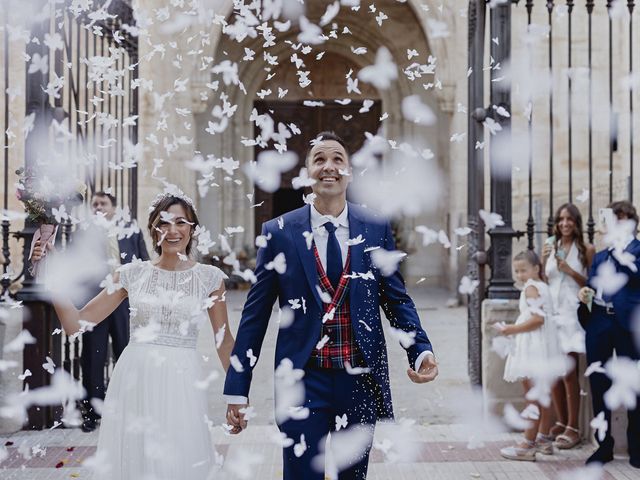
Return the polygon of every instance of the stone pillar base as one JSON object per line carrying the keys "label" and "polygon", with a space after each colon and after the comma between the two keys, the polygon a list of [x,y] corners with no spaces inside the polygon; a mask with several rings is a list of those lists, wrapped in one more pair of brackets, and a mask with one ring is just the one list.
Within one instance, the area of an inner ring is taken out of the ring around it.
{"label": "stone pillar base", "polygon": [[[22,331],[23,317],[23,313],[22,309],[10,309],[0,304],[0,360],[17,362],[17,365],[0,372],[0,406],[5,406],[8,396],[17,395],[22,391],[23,382],[18,377],[23,371],[23,352],[4,352],[4,346],[13,339]],[[6,418],[0,415],[0,434],[4,435],[13,433],[18,431],[22,428],[22,424],[20,420],[13,418]]]}
{"label": "stone pillar base", "polygon": [[521,383],[511,383],[503,380],[505,360],[499,357],[491,348],[491,343],[496,334],[492,325],[499,322],[513,323],[519,314],[518,300],[485,299],[482,304],[481,314],[482,328],[482,388],[485,411],[502,417],[505,404],[512,403],[519,411],[525,406],[524,394]]}

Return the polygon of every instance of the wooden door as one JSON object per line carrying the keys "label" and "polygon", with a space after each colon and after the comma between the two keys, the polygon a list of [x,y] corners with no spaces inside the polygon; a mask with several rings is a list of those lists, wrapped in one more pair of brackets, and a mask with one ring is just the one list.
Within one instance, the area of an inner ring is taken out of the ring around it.
{"label": "wooden door", "polygon": [[[304,205],[302,197],[303,193],[309,193],[301,190],[293,190],[292,179],[299,175],[300,170],[304,165],[310,142],[321,131],[333,131],[347,143],[349,153],[353,154],[361,148],[365,139],[364,132],[376,133],[380,125],[381,105],[380,101],[375,101],[368,112],[358,113],[363,105],[363,101],[353,101],[347,105],[326,102],[324,107],[305,107],[302,101],[256,101],[254,105],[259,114],[268,113],[273,119],[277,128],[279,122],[287,124],[293,123],[301,130],[300,134],[292,136],[287,142],[288,151],[295,152],[298,157],[298,165],[282,175],[280,188],[274,193],[265,192],[255,187],[255,203],[265,202],[255,210],[255,235],[260,233],[262,223]],[[255,157],[264,149],[256,146]],[[273,149],[273,143],[270,142],[268,149]],[[260,133],[256,129],[255,136]]]}

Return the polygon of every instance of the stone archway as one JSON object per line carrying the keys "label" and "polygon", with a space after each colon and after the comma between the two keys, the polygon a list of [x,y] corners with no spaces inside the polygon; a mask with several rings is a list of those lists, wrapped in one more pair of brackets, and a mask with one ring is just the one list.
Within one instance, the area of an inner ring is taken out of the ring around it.
{"label": "stone archway", "polygon": [[[375,52],[382,46],[389,48],[400,70],[409,65],[406,52],[410,48],[418,50],[420,63],[425,63],[432,51],[427,42],[423,20],[416,15],[419,8],[388,0],[375,4],[390,17],[384,28],[378,28],[373,16],[355,15],[343,8],[334,21],[342,28],[346,26],[352,33],[316,47],[311,54],[304,57],[297,51],[298,57],[303,57],[313,83],[306,89],[298,89],[295,69],[291,69],[290,57],[294,52],[290,46],[296,43],[297,31],[291,31],[279,35],[275,46],[268,49],[268,53],[278,59],[279,65],[270,71],[264,71],[265,64],[259,61],[241,62],[246,47],[254,51],[256,60],[263,57],[262,37],[239,45],[224,35],[214,39],[216,62],[227,59],[238,63],[238,75],[244,82],[245,94],[238,86],[224,90],[237,109],[230,126],[223,135],[212,137],[202,132],[209,118],[210,105],[195,119],[198,127],[197,149],[204,153],[211,153],[219,157],[232,157],[242,164],[254,159],[254,149],[241,146],[241,139],[254,138],[253,126],[248,120],[259,91],[271,88],[271,94],[266,96],[266,100],[277,98],[278,86],[290,90],[291,99],[377,98],[381,100],[382,111],[389,116],[382,123],[382,132],[386,138],[399,140],[417,135],[426,139],[445,170],[448,160],[452,101],[442,102],[434,89],[426,91],[420,81],[411,82],[401,71],[398,79],[389,90],[378,91],[360,83],[362,94],[347,93],[344,73],[332,75],[326,68],[333,62],[315,62],[315,54],[324,50],[325,59],[333,60],[341,71],[340,65],[351,65],[355,76],[360,69],[375,62]],[[231,243],[234,248],[252,248],[255,234],[254,226],[255,210],[251,208],[246,196],[253,194],[253,186],[246,182],[241,185],[230,182],[221,182],[221,188],[212,191],[204,201],[207,205],[202,221],[215,232],[220,232],[225,225],[242,225],[245,230],[244,237],[235,236]],[[416,93],[437,112],[439,121],[435,128],[425,129],[403,119],[400,110],[401,98]],[[418,255],[407,273],[411,277],[426,276],[425,271],[438,272],[432,279],[441,284],[447,265],[443,264],[442,255]],[[403,221],[403,235],[407,235],[419,224],[444,225],[447,221],[446,214],[439,217],[433,215]],[[358,47],[366,47],[365,55],[357,55],[353,50]]]}

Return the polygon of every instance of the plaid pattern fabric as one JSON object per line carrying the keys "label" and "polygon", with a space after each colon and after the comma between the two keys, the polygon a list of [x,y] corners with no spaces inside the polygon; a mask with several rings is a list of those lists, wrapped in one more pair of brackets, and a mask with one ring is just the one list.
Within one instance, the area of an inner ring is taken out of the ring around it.
{"label": "plaid pattern fabric", "polygon": [[[319,344],[320,348],[314,348],[311,355],[311,360],[318,368],[345,369],[345,362],[349,362],[353,366],[361,366],[363,362],[363,357],[357,346],[352,332],[350,305],[348,295],[350,278],[344,275],[349,273],[350,265],[350,251],[349,251],[338,287],[334,289],[322,265],[317,249],[314,243],[314,252],[321,289],[332,297],[331,303],[323,304],[326,321],[322,325]],[[326,317],[333,311],[332,319]],[[329,341],[322,341],[327,337]]]}

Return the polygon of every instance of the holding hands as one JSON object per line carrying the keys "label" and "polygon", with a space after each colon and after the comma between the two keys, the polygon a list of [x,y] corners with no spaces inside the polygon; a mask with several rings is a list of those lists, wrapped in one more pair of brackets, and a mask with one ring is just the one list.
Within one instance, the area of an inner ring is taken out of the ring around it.
{"label": "holding hands", "polygon": [[229,425],[233,428],[230,431],[231,434],[238,434],[243,430],[247,428],[248,423],[242,410],[246,409],[250,405],[246,404],[228,404],[226,417],[228,425]]}

